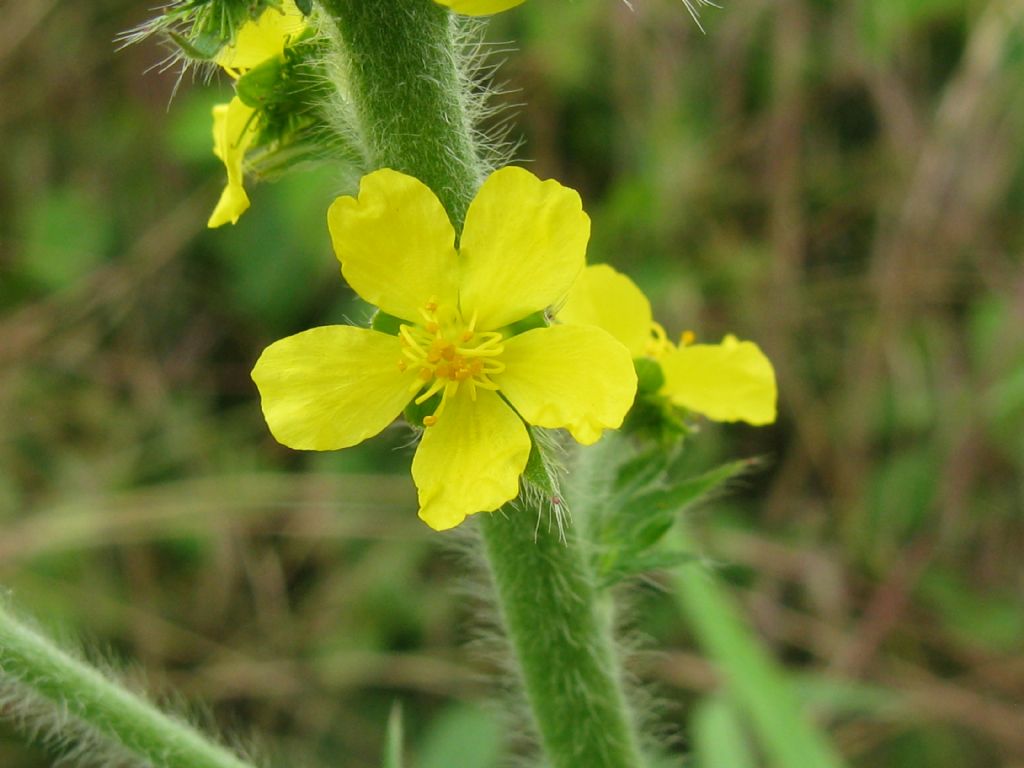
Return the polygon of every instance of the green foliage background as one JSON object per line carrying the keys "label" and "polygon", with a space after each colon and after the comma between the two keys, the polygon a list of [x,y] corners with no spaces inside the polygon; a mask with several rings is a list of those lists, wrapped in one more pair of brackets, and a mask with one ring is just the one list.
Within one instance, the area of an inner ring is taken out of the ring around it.
{"label": "green foliage background", "polygon": [[[666,328],[716,340],[728,331],[760,342],[778,368],[781,420],[771,429],[707,426],[689,450],[694,472],[736,456],[762,456],[762,469],[694,515],[707,556],[852,766],[981,768],[1024,765],[1024,88],[1024,8],[1019,0],[751,1],[705,10],[703,36],[675,0],[531,0],[492,24],[502,78],[531,169],[580,189],[595,226],[589,257],[625,269],[648,291]],[[150,690],[209,704],[209,717],[230,733],[262,732],[288,765],[379,766],[391,701],[402,699],[408,751],[419,768],[492,768],[508,733],[483,702],[494,661],[467,650],[481,607],[455,590],[468,569],[451,542],[416,521],[407,431],[396,427],[368,445],[339,454],[299,455],[277,446],[266,432],[248,371],[263,345],[312,325],[364,319],[368,311],[340,281],[323,218],[342,176],[325,168],[252,188],[253,207],[234,229],[203,228],[223,179],[210,150],[210,105],[230,94],[227,83],[182,83],[173,102],[174,72],[141,74],[164,55],[154,43],[115,53],[113,36],[148,17],[146,4],[109,0],[88,3],[24,0],[6,8],[0,48],[0,580],[32,613],[124,661]],[[633,671],[667,703],[658,716],[699,767],[768,765],[723,696],[716,668],[702,656],[662,574],[633,588],[634,629],[646,639]],[[49,766],[51,759],[1,727],[0,766]]]}

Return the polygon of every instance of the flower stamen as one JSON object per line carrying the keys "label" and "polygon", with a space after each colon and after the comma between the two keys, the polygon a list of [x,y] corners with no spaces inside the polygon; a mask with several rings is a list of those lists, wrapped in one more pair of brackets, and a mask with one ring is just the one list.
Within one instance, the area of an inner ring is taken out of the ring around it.
{"label": "flower stamen", "polygon": [[504,351],[502,334],[494,331],[480,332],[476,331],[477,315],[475,311],[467,324],[455,307],[440,306],[433,297],[419,311],[423,321],[414,325],[401,325],[399,332],[403,357],[399,362],[400,370],[416,369],[416,378],[409,387],[412,392],[423,390],[413,400],[418,406],[441,392],[441,400],[434,412],[422,420],[425,427],[436,424],[448,400],[457,393],[461,385],[465,385],[472,400],[476,400],[478,388],[495,391],[499,388],[492,378],[505,370],[505,365],[498,359]]}

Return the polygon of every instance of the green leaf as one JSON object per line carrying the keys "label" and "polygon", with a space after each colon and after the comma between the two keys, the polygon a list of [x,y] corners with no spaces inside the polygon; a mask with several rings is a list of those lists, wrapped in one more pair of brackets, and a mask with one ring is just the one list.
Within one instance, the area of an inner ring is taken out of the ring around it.
{"label": "green leaf", "polygon": [[402,768],[403,764],[402,754],[403,742],[403,721],[402,710],[400,702],[396,701],[392,707],[387,726],[385,748],[382,763],[382,768]]}
{"label": "green leaf", "polygon": [[908,704],[900,693],[883,687],[858,681],[827,677],[823,675],[794,677],[795,690],[803,703],[830,717],[870,717],[874,719],[906,717],[909,713]]}
{"label": "green leaf", "polygon": [[188,58],[199,61],[212,61],[223,46],[225,41],[220,36],[205,32],[199,34],[191,40],[172,30],[167,32],[171,39]]}
{"label": "green leaf", "polygon": [[697,768],[757,768],[758,763],[747,733],[736,710],[725,697],[718,696],[703,700],[694,713],[691,725]]}
{"label": "green leaf", "polygon": [[635,498],[633,502],[639,508],[654,512],[669,512],[673,515],[702,500],[724,483],[736,477],[754,466],[755,460],[746,459],[728,463],[695,477],[688,478],[668,487],[647,492]]}
{"label": "green leaf", "polygon": [[[748,720],[760,746],[776,768],[840,768],[844,763],[823,733],[817,730],[801,707],[790,679],[762,646],[744,620],[726,588],[719,583],[713,574],[696,565],[674,571],[675,592],[680,606],[704,651],[722,672],[729,695]],[[683,549],[693,549],[693,544],[684,524],[676,528],[675,545]]]}
{"label": "green leaf", "polygon": [[652,551],[672,528],[683,510],[704,498],[722,484],[749,468],[753,462],[746,460],[732,462],[695,477],[687,478],[674,484],[637,493],[639,489],[649,487],[662,473],[669,460],[661,450],[636,457],[619,468],[616,483],[622,490],[613,498],[610,511],[600,534],[601,546],[594,563],[604,585],[609,586],[636,574],[674,566],[690,559],[690,555],[677,552],[656,552]]}
{"label": "green leaf", "polygon": [[616,542],[627,551],[637,553],[656,545],[672,527],[681,511],[701,500],[725,482],[746,470],[752,464],[747,459],[723,465],[706,473],[683,480],[667,487],[651,490],[621,501],[619,509],[610,521],[610,528],[606,538],[610,542]]}
{"label": "green leaf", "polygon": [[432,723],[424,738],[416,764],[420,768],[496,768],[500,759],[502,743],[502,731],[495,717],[486,711],[465,705],[457,705],[448,709]]}
{"label": "green leaf", "polygon": [[611,586],[625,579],[645,573],[673,568],[677,566],[689,563],[696,559],[696,555],[692,552],[672,550],[656,550],[635,554],[627,555],[619,558],[608,572],[602,575],[601,586],[606,587]]}
{"label": "green leaf", "polygon": [[615,487],[618,491],[627,492],[636,491],[653,482],[664,473],[670,460],[670,454],[658,447],[634,457],[619,466],[616,474]]}

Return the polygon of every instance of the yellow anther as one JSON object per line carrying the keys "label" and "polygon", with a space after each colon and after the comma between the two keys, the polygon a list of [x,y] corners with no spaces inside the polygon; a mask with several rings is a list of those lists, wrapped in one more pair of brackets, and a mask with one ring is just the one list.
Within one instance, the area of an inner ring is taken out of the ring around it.
{"label": "yellow anther", "polygon": [[434,426],[437,422],[437,417],[433,415],[428,415],[423,418],[423,425],[426,427]]}
{"label": "yellow anther", "polygon": [[679,342],[681,346],[686,346],[691,344],[695,341],[696,337],[694,332],[690,330],[686,330],[681,333],[680,342]]}
{"label": "yellow anther", "polygon": [[398,363],[399,371],[413,370],[415,378],[410,387],[414,403],[421,404],[440,394],[440,402],[432,415],[423,419],[424,426],[432,426],[440,416],[448,400],[455,397],[461,387],[468,387],[469,398],[476,399],[477,388],[496,392],[500,387],[490,378],[503,372],[505,367],[497,358],[503,353],[502,333],[494,331],[475,331],[476,319],[475,314],[466,325],[457,309],[446,305],[440,306],[434,297],[419,310],[422,320],[412,325],[400,325],[399,333],[403,359]]}

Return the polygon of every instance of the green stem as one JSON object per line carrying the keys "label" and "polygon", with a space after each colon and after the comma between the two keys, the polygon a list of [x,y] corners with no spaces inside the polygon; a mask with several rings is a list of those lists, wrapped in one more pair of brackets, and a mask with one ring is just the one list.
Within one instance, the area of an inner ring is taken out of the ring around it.
{"label": "green stem", "polygon": [[419,178],[436,193],[447,211],[456,230],[460,232],[466,209],[482,180],[467,105],[467,95],[460,78],[453,17],[446,10],[430,0],[321,0],[321,5],[335,21],[345,52],[343,90],[353,99],[359,124],[358,128],[374,167],[388,167]]}
{"label": "green stem", "polygon": [[[484,543],[501,610],[542,745],[552,768],[637,768],[645,764],[622,688],[613,645],[611,619],[602,608],[576,527],[567,519],[561,534],[537,523],[539,511],[508,506],[502,512],[481,515]],[[481,165],[475,151],[466,87],[459,76],[453,16],[430,0],[321,0],[321,5],[334,18],[345,51],[345,87],[353,99],[374,167],[392,167],[421,179],[438,194],[458,232],[461,228],[465,213],[482,180]]]}
{"label": "green stem", "polygon": [[[0,684],[17,686],[52,705],[52,716],[55,721],[70,714],[91,731],[108,738],[148,764],[162,768],[249,768],[248,764],[240,760],[224,748],[209,741],[195,729],[164,714],[147,702],[104,677],[100,672],[56,647],[52,642],[16,620],[4,607],[0,606]],[[48,716],[42,715],[32,725],[45,729]]]}
{"label": "green stem", "polygon": [[505,510],[481,516],[484,542],[506,630],[517,657],[528,699],[545,752],[553,768],[639,768],[644,762],[623,692],[612,639],[612,620],[602,605],[575,526],[566,520],[562,532],[544,523],[538,526],[538,511],[508,506]]}

